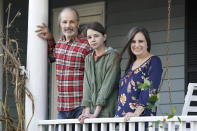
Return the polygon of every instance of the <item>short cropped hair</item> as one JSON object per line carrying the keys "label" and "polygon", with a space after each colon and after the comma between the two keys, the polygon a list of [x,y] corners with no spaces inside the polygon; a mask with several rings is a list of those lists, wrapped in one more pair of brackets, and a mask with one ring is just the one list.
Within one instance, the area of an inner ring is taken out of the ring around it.
{"label": "short cropped hair", "polygon": [[79,20],[79,14],[75,8],[69,7],[67,7],[63,9],[62,10],[59,14],[58,18],[58,22],[60,25],[62,13],[67,10],[72,11],[75,13],[77,20],[78,22]]}

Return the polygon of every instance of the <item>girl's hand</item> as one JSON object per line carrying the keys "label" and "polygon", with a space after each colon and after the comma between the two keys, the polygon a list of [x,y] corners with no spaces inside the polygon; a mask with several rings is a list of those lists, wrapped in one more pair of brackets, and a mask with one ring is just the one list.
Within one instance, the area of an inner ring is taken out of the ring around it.
{"label": "girl's hand", "polygon": [[89,114],[84,113],[82,114],[78,117],[78,119],[81,125],[82,124],[83,124],[85,119],[88,118]]}
{"label": "girl's hand", "polygon": [[97,117],[93,114],[89,114],[88,117],[89,118],[95,118]]}
{"label": "girl's hand", "polygon": [[90,110],[90,108],[88,107],[84,107],[82,111],[82,113],[78,118],[79,122],[82,124],[83,124],[85,119],[88,118],[89,118]]}
{"label": "girl's hand", "polygon": [[90,113],[86,114],[88,113],[84,114],[81,114],[78,118],[78,119],[81,125],[82,124],[83,124],[85,119],[88,118],[95,118],[97,117],[93,114],[88,114]]}

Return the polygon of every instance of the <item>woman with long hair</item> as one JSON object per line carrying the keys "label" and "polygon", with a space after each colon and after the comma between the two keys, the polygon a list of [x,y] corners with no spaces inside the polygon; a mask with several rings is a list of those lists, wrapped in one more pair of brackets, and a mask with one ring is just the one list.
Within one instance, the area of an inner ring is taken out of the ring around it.
{"label": "woman with long hair", "polygon": [[118,103],[116,112],[115,116],[118,117],[124,117],[126,122],[127,121],[132,117],[143,116],[152,116],[156,115],[156,110],[152,109],[149,105],[151,104],[154,105],[155,103],[154,101],[150,101],[150,97],[155,95],[156,94],[160,84],[162,73],[162,66],[160,58],[150,53],[151,45],[151,41],[148,32],[145,28],[141,27],[133,27],[129,32],[127,36],[126,42],[126,46],[124,47],[122,52],[120,54],[118,61],[121,61],[122,56],[127,48],[129,56],[129,60],[124,74],[120,80],[119,83],[119,90]]}

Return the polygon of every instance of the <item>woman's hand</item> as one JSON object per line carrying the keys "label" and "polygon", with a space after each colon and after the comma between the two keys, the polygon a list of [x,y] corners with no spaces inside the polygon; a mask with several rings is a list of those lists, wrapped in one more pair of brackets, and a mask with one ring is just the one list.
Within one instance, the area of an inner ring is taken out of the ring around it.
{"label": "woman's hand", "polygon": [[132,117],[136,117],[136,115],[134,113],[130,112],[126,113],[121,114],[124,116],[124,121],[126,122],[127,121]]}
{"label": "woman's hand", "polygon": [[124,116],[124,120],[127,121],[132,117],[137,117],[141,115],[144,110],[144,107],[142,106],[138,106],[135,111],[136,112],[131,113],[133,112],[123,113],[122,115]]}

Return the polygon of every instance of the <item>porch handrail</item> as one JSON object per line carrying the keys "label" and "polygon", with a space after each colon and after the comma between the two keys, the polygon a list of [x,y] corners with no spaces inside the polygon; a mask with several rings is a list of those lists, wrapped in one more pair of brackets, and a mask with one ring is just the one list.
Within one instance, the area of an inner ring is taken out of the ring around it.
{"label": "porch handrail", "polygon": [[[182,120],[181,121],[189,122],[196,121],[197,123],[197,116],[174,116],[173,118],[169,119],[166,118],[169,116],[152,116],[148,117],[133,117],[127,122],[146,122],[146,121],[150,122],[163,121],[165,119],[166,121],[179,122],[178,117]],[[122,118],[117,118],[113,117],[115,118],[97,118],[85,119],[84,123],[109,123],[107,122],[114,123],[125,122],[124,119],[125,118],[120,117]],[[38,125],[56,124],[66,124],[64,123],[70,124],[75,123],[79,123],[78,119],[55,119],[53,120],[40,120],[38,121]]]}
{"label": "porch handrail", "polygon": [[[175,130],[175,123],[179,123],[179,121],[178,117],[179,117],[181,121],[179,127],[179,131],[185,131],[186,129],[186,122],[189,123],[190,123],[190,131],[196,131],[197,129],[197,116],[174,116],[173,118],[169,119],[167,119],[167,116],[151,116],[149,117],[134,117],[129,120],[129,127],[131,123],[132,124],[131,126],[134,130],[131,131],[133,131],[135,130],[135,123],[138,122],[139,124],[139,131],[144,131],[144,127],[140,127],[143,126],[144,126],[145,122],[149,122],[149,126],[152,125],[150,129],[154,131],[156,126],[155,127],[155,122],[156,122],[160,121],[159,125],[162,125],[164,129],[165,128],[165,124],[169,124],[168,125],[167,127],[169,131]],[[125,130],[122,128],[125,128],[125,123],[124,118],[92,118],[90,119],[85,119],[83,126],[83,129],[89,129],[86,127],[88,124],[89,123],[96,124],[100,123],[105,125],[105,128],[108,122],[112,128],[115,129],[115,123],[119,123],[120,131]],[[77,124],[78,128],[80,125],[78,119],[57,119],[55,120],[39,120],[38,122],[38,126],[40,126],[40,129],[48,125],[51,131],[54,125],[69,125],[69,129],[71,129],[70,125],[71,127],[74,123],[76,127]],[[109,130],[111,131],[111,129]],[[160,128],[159,130],[161,130]],[[79,130],[75,130],[77,131]],[[112,131],[114,131],[113,129]],[[79,128],[78,129],[80,130]]]}

